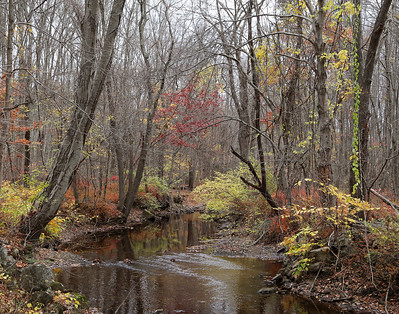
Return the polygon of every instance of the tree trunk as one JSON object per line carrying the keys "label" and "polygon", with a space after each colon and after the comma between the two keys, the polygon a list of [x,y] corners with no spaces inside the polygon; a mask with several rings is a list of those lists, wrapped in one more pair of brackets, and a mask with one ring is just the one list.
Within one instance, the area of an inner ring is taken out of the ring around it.
{"label": "tree trunk", "polygon": [[[296,59],[293,65],[294,67],[292,77],[288,83],[287,90],[283,92],[282,100],[281,113],[283,147],[283,156],[279,172],[281,184],[289,205],[292,203],[292,188],[290,182],[290,174],[292,163],[292,137],[293,122],[292,122],[295,110],[296,94],[297,85],[300,78],[300,60]],[[298,34],[302,34],[302,19],[297,17],[297,22]],[[297,37],[296,50],[299,51],[302,49],[302,37]]]}
{"label": "tree trunk", "polygon": [[[324,185],[332,184],[332,176],[333,178],[331,162],[332,142],[331,120],[329,116],[329,110],[327,98],[326,81],[327,83],[326,59],[324,55],[326,52],[325,44],[323,38],[323,33],[325,25],[326,11],[324,10],[325,0],[318,0],[318,6],[317,17],[314,21],[314,26],[316,57],[316,80],[317,102],[318,120],[320,141],[319,145],[317,171],[320,182]],[[327,193],[321,192],[321,200],[322,206],[329,207],[334,206],[334,198]]]}
{"label": "tree trunk", "polygon": [[112,85],[110,79],[107,79],[106,86],[107,96],[109,108],[111,115],[109,121],[110,123],[111,135],[113,143],[112,144],[114,150],[117,163],[118,179],[118,202],[117,209],[121,211],[123,207],[125,188],[125,177],[124,173],[125,161],[123,149],[119,139],[116,133],[117,131],[115,116],[116,108],[112,92]]}
{"label": "tree trunk", "polygon": [[[244,67],[241,62],[241,50],[237,48],[232,53],[232,43],[228,41],[222,20],[219,0],[217,6],[219,22],[219,26],[218,33],[221,39],[226,59],[227,59],[228,74],[228,78],[231,96],[239,118],[238,142],[241,156],[246,159],[248,159],[250,153],[251,139],[251,128],[250,109],[248,90],[248,75],[246,72]],[[239,38],[238,30],[240,26],[239,18],[237,17],[237,22],[234,23],[232,31],[232,41],[234,46],[241,46],[238,42]],[[238,81],[239,87],[237,92],[235,84],[235,74],[233,68],[233,60],[237,68],[238,74]]]}
{"label": "tree trunk", "polygon": [[364,66],[362,67],[362,71],[359,77],[360,93],[360,97],[358,119],[359,143],[358,152],[359,159],[358,163],[359,167],[359,185],[355,192],[354,196],[364,200],[368,199],[369,195],[367,181],[369,157],[369,120],[371,115],[369,107],[370,97],[370,92],[373,74],[376,60],[376,56],[381,37],[387,20],[389,9],[392,3],[392,0],[384,0],[382,3],[373,27],[365,60]]}
{"label": "tree trunk", "polygon": [[150,110],[147,117],[146,131],[145,132],[136,170],[135,176],[133,181],[129,181],[129,185],[122,210],[123,216],[126,223],[135,199],[143,176],[148,153],[150,147],[153,128],[153,120],[158,107],[158,102],[164,90],[167,72],[171,61],[174,46],[174,42],[172,34],[171,25],[168,15],[167,8],[165,8],[165,15],[168,25],[171,38],[171,44],[169,48],[167,60],[164,65],[159,84],[159,89],[155,94],[153,83],[151,79],[152,68],[149,57],[149,53],[145,45],[145,36],[144,32],[147,20],[147,4],[145,0],[140,2],[140,9],[141,15],[139,24],[140,47],[147,72],[146,74],[145,83],[147,91],[147,100]]}
{"label": "tree trunk", "polygon": [[86,0],[85,9],[85,15],[82,27],[82,52],[76,99],[76,108],[66,135],[62,143],[54,165],[46,180],[48,184],[43,192],[43,196],[37,207],[37,211],[33,211],[21,221],[20,231],[25,234],[28,240],[37,240],[46,226],[55,216],[66,192],[70,185],[72,176],[81,161],[83,148],[86,138],[91,127],[94,115],[107,73],[111,64],[114,44],[120,22],[125,0],[114,0],[107,29],[101,56],[97,68],[95,68],[95,49],[97,36],[98,12],[99,0]]}
{"label": "tree trunk", "polygon": [[4,165],[4,157],[6,145],[7,137],[7,123],[5,123],[7,113],[4,108],[10,107],[11,91],[12,65],[13,44],[14,28],[14,0],[9,0],[8,5],[8,19],[7,42],[6,56],[5,73],[4,72],[5,80],[5,86],[4,105],[0,113],[0,120],[4,121],[1,126],[0,131],[0,193],[3,179]]}
{"label": "tree trunk", "polygon": [[265,159],[263,148],[260,126],[261,95],[259,89],[259,73],[257,69],[256,58],[252,33],[252,20],[253,0],[250,0],[247,14],[248,30],[248,37],[250,61],[252,74],[252,84],[254,88],[255,116],[254,126],[257,131],[256,139],[257,145],[258,158],[261,170],[261,177],[258,176],[251,162],[247,159],[237,153],[232,148],[232,153],[248,166],[257,184],[253,184],[241,176],[241,180],[250,187],[257,189],[266,200],[272,208],[277,208],[279,207],[272,197],[267,187],[267,177]]}

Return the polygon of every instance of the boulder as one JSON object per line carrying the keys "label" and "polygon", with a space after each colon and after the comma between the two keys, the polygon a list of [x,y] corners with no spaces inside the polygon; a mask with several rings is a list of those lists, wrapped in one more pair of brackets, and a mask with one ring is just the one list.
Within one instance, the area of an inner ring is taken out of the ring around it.
{"label": "boulder", "polygon": [[64,286],[61,282],[55,281],[54,280],[51,284],[51,290],[56,291],[61,291],[61,292],[65,291],[65,287]]}
{"label": "boulder", "polygon": [[313,260],[311,261],[315,263],[318,262],[326,262],[332,256],[328,247],[321,247],[323,248],[314,249],[309,252],[309,258]]}
{"label": "boulder", "polygon": [[49,290],[43,291],[36,291],[32,293],[31,298],[30,297],[31,302],[35,302],[40,303],[46,305],[52,302],[55,294],[54,293],[54,292],[48,289]]}
{"label": "boulder", "polygon": [[47,290],[51,285],[54,280],[54,276],[51,269],[47,266],[42,264],[35,264],[22,269],[21,274],[20,280],[22,288],[27,291],[34,291]]}
{"label": "boulder", "polygon": [[313,263],[309,265],[308,270],[309,273],[318,273],[321,268],[322,268],[323,264],[322,262],[315,262],[317,263]]}

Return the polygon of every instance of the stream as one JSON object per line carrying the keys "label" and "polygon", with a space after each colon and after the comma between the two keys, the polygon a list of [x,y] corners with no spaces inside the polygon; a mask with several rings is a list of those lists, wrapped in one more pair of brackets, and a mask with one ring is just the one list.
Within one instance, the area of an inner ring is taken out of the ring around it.
{"label": "stream", "polygon": [[83,293],[91,306],[96,307],[105,313],[338,313],[324,304],[315,302],[295,296],[278,294],[264,295],[256,293],[263,285],[263,276],[274,276],[282,265],[277,262],[241,257],[215,256],[200,247],[215,233],[216,227],[213,223],[200,220],[199,213],[170,216],[169,221],[158,224],[149,224],[116,236],[94,240],[89,248],[82,250],[77,253],[93,263],[86,265],[77,265],[55,270],[56,280],[62,282],[66,288]]}

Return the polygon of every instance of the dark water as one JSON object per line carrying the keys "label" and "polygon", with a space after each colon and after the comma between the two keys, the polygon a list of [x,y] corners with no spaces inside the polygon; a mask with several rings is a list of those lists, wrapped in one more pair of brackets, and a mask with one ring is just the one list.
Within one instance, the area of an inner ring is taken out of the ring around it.
{"label": "dark water", "polygon": [[264,296],[256,293],[262,286],[263,279],[258,275],[274,275],[280,267],[279,263],[262,261],[258,259],[221,257],[203,253],[186,253],[186,247],[198,245],[200,240],[210,236],[215,230],[213,225],[198,219],[198,213],[171,218],[168,222],[158,226],[152,225],[93,243],[94,247],[80,253],[84,257],[90,260],[101,259],[101,263],[88,266],[79,266],[55,270],[57,280],[63,283],[67,288],[85,294],[91,306],[98,307],[106,313],[152,313],[161,309],[166,313],[337,313],[324,305],[288,295],[274,295]]}

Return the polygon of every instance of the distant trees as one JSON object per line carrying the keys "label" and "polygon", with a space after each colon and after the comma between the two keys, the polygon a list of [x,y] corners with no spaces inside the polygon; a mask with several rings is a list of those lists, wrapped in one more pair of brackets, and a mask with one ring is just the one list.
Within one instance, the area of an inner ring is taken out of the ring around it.
{"label": "distant trees", "polygon": [[[30,177],[47,181],[48,185],[32,212],[22,224],[21,231],[37,238],[45,224],[55,215],[72,180],[77,203],[85,202],[91,189],[95,198],[106,198],[111,180],[118,183],[117,207],[127,219],[143,177],[154,174],[174,186],[186,185],[191,188],[216,171],[227,171],[241,161],[249,166],[252,178],[244,178],[249,185],[263,193],[272,207],[295,202],[295,183],[304,178],[345,187],[359,183],[356,196],[366,198],[371,187],[389,189],[397,197],[399,192],[398,141],[398,55],[397,8],[388,0],[382,0],[377,9],[359,10],[358,3],[317,0],[268,3],[260,0],[242,1],[194,1],[180,5],[169,0],[106,1],[88,0],[84,4],[74,1],[9,1],[0,4],[1,26],[0,55],[2,68],[0,124],[0,166],[4,180],[31,182]],[[267,172],[273,172],[278,182],[277,197],[267,192]],[[326,206],[333,206],[334,200],[323,193],[320,201]],[[352,136],[353,132],[359,139],[353,150]],[[357,121],[354,104],[357,100],[359,104]],[[311,183],[306,183],[306,192],[311,193]],[[362,23],[367,18],[373,25]]]}

